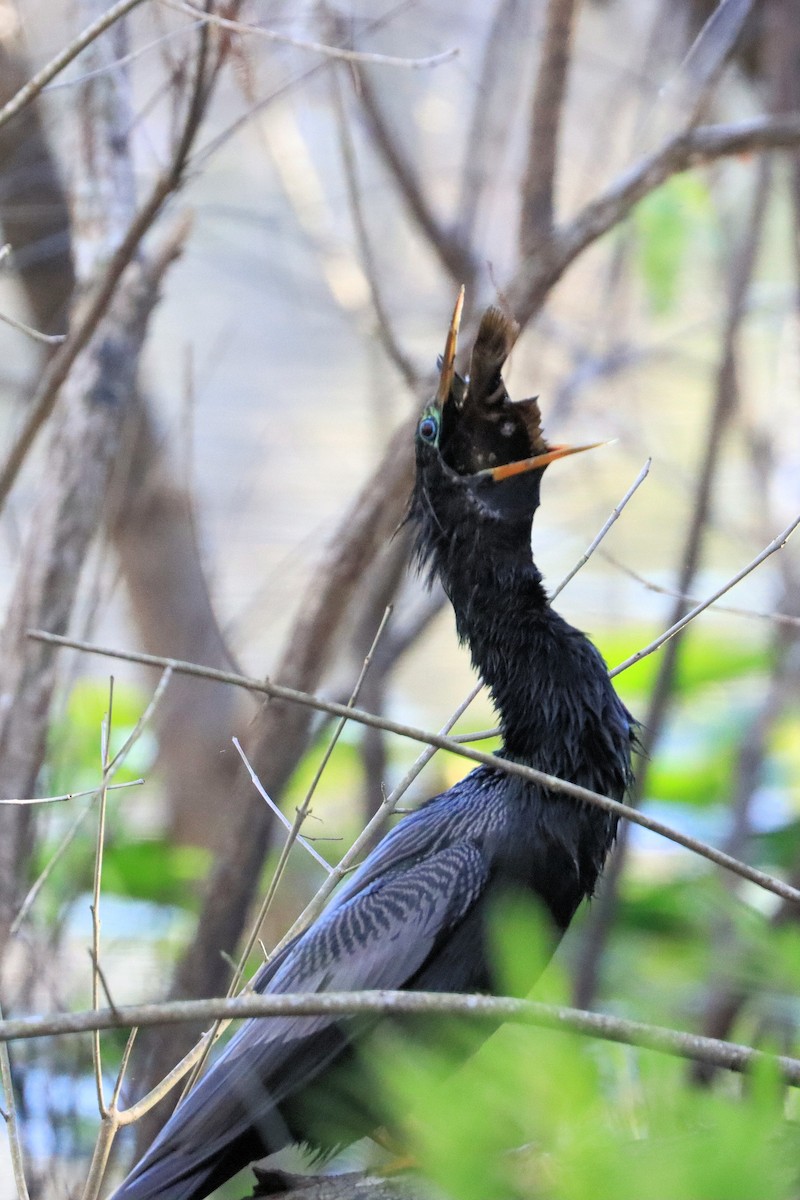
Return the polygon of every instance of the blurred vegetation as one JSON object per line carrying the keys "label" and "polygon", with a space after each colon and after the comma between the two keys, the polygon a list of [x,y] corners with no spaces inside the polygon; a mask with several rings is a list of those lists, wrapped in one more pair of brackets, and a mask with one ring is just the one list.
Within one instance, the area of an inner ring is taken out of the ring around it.
{"label": "blurred vegetation", "polygon": [[[503,1028],[464,1066],[456,1027],[433,1046],[414,1049],[396,1033],[385,1042],[382,1076],[408,1147],[424,1171],[451,1200],[575,1200],[599,1194],[638,1200],[680,1196],[689,1200],[791,1200],[800,1185],[800,1104],[766,1069],[747,1081],[728,1076],[711,1092],[690,1085],[686,1063],[650,1052],[532,1028]],[[637,839],[604,969],[604,1005],[614,1014],[681,1028],[696,1028],[709,980],[758,986],[759,1006],[741,1018],[735,1035],[779,1050],[799,1020],[800,932],[791,926],[768,930],[772,900],[750,887],[735,887],[716,870],[675,847],[646,835]],[[646,806],[684,830],[715,840],[721,839],[740,740],[768,677],[772,657],[763,638],[735,639],[694,626],[684,644],[672,716],[650,770]],[[207,851],[175,845],[157,831],[143,837],[122,792],[112,800],[104,868],[105,904],[122,901],[126,939],[156,932],[151,951],[163,965],[180,945],[184,916],[196,909],[196,887],[207,869]],[[800,838],[800,703],[794,703],[771,733],[763,771],[765,801],[747,850],[750,860],[768,870],[795,862]],[[351,802],[364,781],[356,726],[338,742],[313,804],[320,817],[305,827],[320,852],[335,863],[358,831],[359,820]],[[54,787],[97,782],[100,727],[108,701],[107,689],[79,681],[53,734],[50,761]],[[49,880],[36,919],[58,926],[77,908],[88,910],[95,837],[89,822]],[[540,951],[536,915],[512,906],[498,917],[497,951],[506,993],[526,996]],[[320,868],[296,845],[267,926],[277,938],[321,882]],[[552,1002],[567,1003],[584,913],[532,995]],[[291,817],[307,793],[330,734],[323,727],[293,777],[281,807]],[[112,751],[129,734],[146,702],[136,688],[116,687]],[[642,711],[657,666],[654,655],[618,677],[620,689],[634,711]],[[94,1133],[89,1096],[86,1114],[64,1122],[57,1149],[69,1156],[87,1152]],[[622,660],[650,636],[645,628],[594,633],[610,664]],[[89,1070],[89,1058],[63,1041],[50,1052],[66,1078]],[[158,747],[144,737],[119,776],[130,779],[149,768]],[[442,788],[470,767],[454,754],[439,754],[431,769]],[[417,746],[392,744],[390,783],[404,771]],[[106,1070],[111,1083],[125,1037],[104,1034]],[[59,816],[40,850],[37,871],[55,850],[65,824]],[[482,729],[492,717],[486,709],[461,722],[463,729]],[[716,939],[721,918],[728,928],[723,956]],[[264,872],[265,888],[277,861],[280,839]],[[429,778],[418,794],[431,795],[434,781]],[[248,968],[255,970],[262,958],[256,949]]]}
{"label": "blurred vegetation", "polygon": [[[464,1066],[457,1033],[423,1049],[398,1035],[385,1039],[383,1082],[395,1105],[405,1143],[444,1196],[456,1200],[588,1200],[599,1195],[628,1200],[767,1200],[793,1200],[800,1186],[800,1106],[767,1064],[744,1080],[734,1076],[714,1093],[687,1086],[686,1063],[647,1051],[550,1030],[504,1026]],[[644,986],[649,967],[662,961],[661,983],[673,987],[680,973],[698,965],[684,950],[692,932],[684,927],[676,938],[653,922],[628,965]],[[529,962],[537,941],[536,913],[504,912],[498,924],[498,963],[506,968],[505,992],[519,994],[520,964]],[[533,997],[564,1004],[570,991],[563,963],[550,966]],[[800,938],[794,931],[779,951],[784,985],[796,978],[800,960]]]}
{"label": "blurred vegetation", "polygon": [[[445,72],[382,73],[331,64],[259,39],[233,38],[233,69],[205,130],[183,192],[197,224],[149,338],[154,442],[169,504],[141,513],[125,480],[116,480],[103,509],[129,512],[143,542],[118,546],[105,530],[70,626],[87,636],[259,673],[279,669],[286,635],[323,574],[321,547],[396,423],[417,405],[441,343],[441,321],[463,279],[476,306],[493,301],[531,264],[519,247],[529,127],[544,4],[400,7],[377,17],[368,4],[339,17],[330,6],[280,6],[251,18],[327,42],[342,18],[348,41],[374,50],[462,50]],[[514,355],[512,395],[541,391],[548,433],[569,442],[618,436],[618,449],[549,474],[535,553],[550,582],[571,566],[646,455],[654,457],[652,475],[609,539],[620,559],[675,586],[705,471],[710,499],[696,569],[721,583],[797,510],[797,159],[755,152],[675,176],[651,194],[570,269],[526,325]],[[746,1081],[720,1073],[706,1091],[692,1084],[689,1065],[654,1053],[519,1026],[499,1031],[469,1063],[452,1071],[447,1044],[412,1054],[405,1038],[387,1044],[383,1076],[406,1143],[446,1200],[797,1198],[800,1100],[764,1071]],[[800,936],[775,898],[636,828],[591,1005],[636,1020],[707,1032],[717,992],[738,1000],[729,1035],[743,1043],[798,1053]],[[162,997],[191,953],[203,887],[226,832],[244,813],[246,782],[228,738],[246,731],[254,710],[205,704],[201,684],[145,730],[115,781],[146,777],[148,787],[109,793],[102,885],[103,969],[115,1002]],[[652,814],[800,884],[800,699],[794,692],[771,718],[761,718],[790,648],[770,622],[706,614],[686,633],[641,804]],[[574,46],[555,186],[558,229],[683,121],[671,89],[695,32],[716,5],[621,2],[584,5]],[[88,797],[43,809],[23,885],[34,883],[75,831],[33,904],[13,951],[6,1011],[67,1010],[90,1002],[90,897],[95,862],[96,802]],[[64,1038],[13,1047],[35,1198],[80,1194],[98,1121],[88,1039]],[[136,16],[134,162],[141,189],[159,170],[194,68],[160,12],[144,4]],[[333,864],[364,825],[367,786],[392,788],[419,754],[418,744],[387,738],[384,770],[370,769],[360,728],[347,728],[323,776],[302,834]],[[30,794],[73,792],[97,786],[109,683],[85,656],[55,697],[46,761]],[[590,633],[613,668],[663,629],[659,601],[598,554],[571,587],[563,612]],[[790,5],[771,0],[709,100],[704,120],[725,122],[798,104],[776,61],[798,21]],[[455,651],[449,610],[432,633],[423,622],[411,664],[387,669],[374,710],[438,729],[470,673]],[[0,589],[7,595],[36,535],[33,499],[50,473],[29,463],[0,529]],[[269,950],[318,888],[323,869],[297,844],[260,935]],[[526,996],[538,940],[535,915],[510,910],[498,916],[497,948],[509,993]],[[13,432],[40,363],[19,332],[0,325],[5,370],[0,421]],[[582,910],[534,995],[569,1002],[592,931]],[[33,64],[64,44],[75,19],[33,0],[23,8]],[[321,719],[289,783],[274,797],[290,820],[306,795],[332,731]],[[728,412],[706,457],[725,331],[736,325],[729,279],[744,275],[739,334],[724,394]],[[413,807],[471,769],[457,754],[438,753],[401,804]],[[663,658],[651,655],[615,681],[634,715],[646,715]],[[343,624],[330,665],[312,684],[338,696],[364,652]],[[789,550],[758,576],[762,607],[785,609],[797,591]],[[111,751],[133,730],[150,693],[116,681]],[[46,97],[43,131],[60,151],[78,91]],[[164,523],[182,487],[194,561],[177,555]],[[269,887],[284,838],[278,824],[264,861],[246,876]],[[110,1090],[126,1036],[102,1034],[104,1068]],[[67,319],[47,289],[45,310],[19,314],[48,331]],[[495,718],[481,697],[455,732],[489,728]],[[2,311],[15,309],[12,287],[26,280],[18,245],[18,279],[4,277]],[[403,582],[396,616],[414,613],[414,588]],[[761,222],[746,215],[771,171]],[[370,624],[358,592],[349,611],[354,626]],[[741,795],[746,754],[755,762],[752,794]],[[200,619],[207,580],[213,638]],[[76,1169],[71,1190],[57,1176],[65,1161]],[[751,271],[735,256],[752,241]],[[224,1192],[238,1200],[252,1180]]]}

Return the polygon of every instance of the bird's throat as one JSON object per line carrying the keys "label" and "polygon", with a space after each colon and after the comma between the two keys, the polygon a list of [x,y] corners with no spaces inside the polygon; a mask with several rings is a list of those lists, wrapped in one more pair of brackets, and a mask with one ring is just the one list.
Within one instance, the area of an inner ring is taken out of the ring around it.
{"label": "bird's throat", "polygon": [[469,541],[460,546],[455,538],[444,561],[438,563],[440,577],[454,608],[459,638],[469,645],[473,664],[490,689],[499,713],[506,753],[552,773],[564,766],[557,751],[559,740],[543,739],[542,712],[566,702],[551,681],[569,654],[570,628],[550,607],[540,573],[532,560],[529,522],[510,527],[493,522],[476,533],[473,527]]}

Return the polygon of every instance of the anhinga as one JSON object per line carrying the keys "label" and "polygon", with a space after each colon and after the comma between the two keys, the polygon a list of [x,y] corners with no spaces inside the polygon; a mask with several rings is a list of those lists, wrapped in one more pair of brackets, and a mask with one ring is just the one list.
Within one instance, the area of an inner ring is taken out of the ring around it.
{"label": "anhinga", "polygon": [[[441,580],[455,611],[457,627],[499,710],[504,756],[619,799],[629,783],[634,722],[613,690],[603,659],[586,637],[552,610],[531,553],[531,527],[545,466],[575,449],[545,443],[536,400],[511,402],[500,375],[518,327],[495,307],[483,315],[465,378],[455,373],[454,361],[463,290],[449,331],[437,394],[416,426],[417,471],[409,518],[416,524],[416,558]],[[497,895],[511,888],[535,896],[549,916],[557,941],[582,900],[592,893],[615,834],[616,819],[602,810],[483,765],[407,817],[386,836],[313,924],[259,971],[254,988],[261,993],[400,988],[464,993],[493,991],[492,962],[486,942],[487,915]],[[114,1200],[200,1200],[248,1163],[297,1140],[324,1154],[375,1129],[384,1118],[368,1075],[364,1045],[372,1030],[361,1020],[320,1017],[255,1018],[245,1023],[179,1108],[116,1194]]]}

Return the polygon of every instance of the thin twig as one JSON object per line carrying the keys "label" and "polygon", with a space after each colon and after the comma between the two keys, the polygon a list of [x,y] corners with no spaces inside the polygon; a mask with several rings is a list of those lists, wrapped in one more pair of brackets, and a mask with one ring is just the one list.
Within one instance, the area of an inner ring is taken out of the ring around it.
{"label": "thin twig", "polygon": [[362,268],[369,287],[377,329],[383,347],[400,372],[407,385],[413,390],[420,385],[420,373],[400,345],[390,322],[380,287],[376,262],[367,226],[359,183],[356,156],[348,114],[342,93],[338,72],[333,72],[332,77],[332,86],[339,133],[339,140],[348,198],[354,228],[356,235]]}
{"label": "thin twig", "polygon": [[49,84],[41,90],[46,93],[77,87],[90,80],[126,66],[167,42],[193,32],[206,22],[202,19],[167,31],[160,36],[103,65],[65,80]]}
{"label": "thin twig", "polygon": [[[273,953],[276,953],[315,919],[323,909],[327,900],[337,885],[345,876],[376,844],[383,832],[386,822],[409,787],[437,751],[437,747],[428,746],[418,757],[404,777],[385,799],[381,805],[312,899],[281,940]],[[482,689],[483,685],[480,681],[448,718],[441,731],[444,736],[460,718]]]}
{"label": "thin twig", "polygon": [[119,790],[143,785],[145,781],[142,777],[138,779],[117,784],[109,784],[101,783],[97,787],[80,791],[45,797],[21,799],[0,799],[0,805],[34,806],[60,803],[87,796],[95,796],[105,789],[106,791]]}
{"label": "thin twig", "polygon": [[[347,717],[342,715],[302,803],[297,809],[295,821],[284,846],[272,881],[260,913],[253,937],[249,941],[247,952],[249,954],[272,899],[284,868],[289,851],[302,823],[309,811],[310,803],[323,772],[346,724]],[[361,690],[366,675],[373,660],[375,650],[385,629],[392,611],[392,607],[388,605],[364,661],[346,708],[351,711]],[[329,867],[329,879],[335,877],[335,869]]]}
{"label": "thin twig", "polygon": [[622,173],[601,196],[588,204],[566,225],[556,228],[544,253],[523,261],[513,279],[504,290],[512,310],[523,328],[539,309],[551,288],[583,250],[626,219],[636,204],[656,190],[668,179],[691,168],[721,158],[756,150],[791,149],[800,144],[800,112],[773,117],[759,117],[732,124],[701,126],[668,139],[663,146]]}
{"label": "thin twig", "polygon": [[181,0],[160,0],[163,5],[231,32],[259,36],[269,41],[320,54],[327,58],[362,64],[368,64],[415,69],[424,69],[439,66],[458,56],[460,50],[456,47],[435,55],[418,58],[392,56],[379,53],[349,50],[314,41],[300,39],[259,26],[252,25],[222,17],[216,14],[208,13]]}
{"label": "thin twig", "polygon": [[218,680],[348,719],[455,753],[470,760],[525,779],[549,790],[569,795],[627,819],[733,872],[782,898],[800,903],[800,891],[781,880],[737,860],[702,841],[683,833],[620,802],[520,763],[462,745],[450,738],[327,700],[270,682],[203,667],[197,664],[134,652],[123,652],[39,631],[29,631],[30,637],[127,661],[162,667],[170,664],[176,672]]}
{"label": "thin twig", "polygon": [[0,110],[0,128],[37,96],[49,82],[53,79],[90,44],[115,23],[140,4],[143,0],[119,0],[116,4],[90,24],[27,82]]}
{"label": "thin twig", "polygon": [[[740,1044],[720,1041],[660,1026],[579,1009],[507,997],[426,992],[382,991],[244,994],[237,997],[126,1006],[117,1010],[87,1011],[0,1021],[0,1042],[123,1027],[220,1019],[319,1016],[446,1014],[472,1020],[533,1025],[628,1044],[689,1059],[707,1061],[732,1071],[745,1072],[757,1064],[772,1064],[787,1084],[800,1087],[800,1058],[771,1055]],[[119,1125],[128,1124],[133,1108],[119,1112]]]}
{"label": "thin twig", "polygon": [[[702,603],[697,597],[684,594],[672,588],[657,584],[643,576],[605,551],[601,556],[609,563],[648,590],[658,594],[682,601],[686,604],[696,605]],[[754,618],[792,627],[800,627],[800,618],[786,613],[753,609],[723,604],[717,604],[714,611],[742,617]]]}
{"label": "thin twig", "polygon": [[[89,804],[71,825],[58,847],[29,890],[10,928],[11,936],[16,935],[22,923],[53,870],[67,850],[92,810],[93,805]],[[150,701],[123,745],[109,764],[109,775],[113,775],[124,762],[128,754],[154,713],[163,696],[172,674],[172,668],[168,667],[164,670]],[[93,798],[98,794],[99,788],[90,793]],[[110,789],[128,785],[110,785]]]}
{"label": "thin twig", "polygon": [[138,1031],[138,1026],[133,1026],[130,1031],[122,1057],[111,1099],[111,1109],[114,1110],[118,1108],[121,1091],[130,1058]]}
{"label": "thin twig", "polygon": [[48,335],[36,329],[22,321],[6,314],[0,313],[0,321],[21,332],[35,341],[47,345],[58,345],[66,341],[67,335],[63,334]]}
{"label": "thin twig", "polygon": [[[23,1150],[16,1115],[16,1107],[13,1089],[13,1083],[8,1046],[5,1041],[0,1046],[0,1077],[5,1098],[5,1108],[2,1113],[6,1125],[13,1173],[19,1200],[30,1200],[25,1176]],[[0,1025],[5,1018],[0,1005]]]}
{"label": "thin twig", "polygon": [[[284,873],[292,847],[299,836],[300,828],[310,812],[311,801],[321,778],[346,724],[346,717],[341,717],[300,806],[296,810],[295,817],[290,827],[268,888],[241,954],[228,988],[228,995],[234,995],[243,977],[248,958],[255,945]],[[348,709],[355,703],[373,659],[376,647],[382,636],[392,612],[392,606],[387,606],[364,661],[348,702]],[[183,1100],[198,1078],[211,1047],[222,1031],[222,1025],[218,1021],[206,1036],[206,1044],[199,1060],[189,1078],[181,1098]],[[334,870],[321,859],[330,875]],[[321,858],[312,850],[315,858]]]}
{"label": "thin twig", "polygon": [[[265,96],[251,105],[246,111],[235,118],[194,155],[189,164],[189,171],[195,175],[200,173],[214,155],[248,124],[274,103],[334,66],[332,60],[323,58],[320,62],[309,68],[298,72]],[[374,19],[365,19],[360,31],[361,37],[377,32],[388,25],[401,13],[408,8],[413,0],[401,0]],[[352,41],[352,34],[349,26],[342,30],[341,42]],[[327,15],[335,18],[333,12],[329,9]]]}
{"label": "thin twig", "polygon": [[[92,924],[92,941],[90,953],[93,967],[92,978],[92,1003],[95,1010],[99,1009],[99,995],[101,980],[100,955],[100,904],[107,804],[107,785],[105,782],[100,792],[91,910]],[[101,767],[105,781],[109,762],[109,748],[113,717],[114,676],[109,679],[109,697],[108,710],[102,725],[101,744]],[[101,1049],[99,1032],[95,1032],[92,1041],[92,1056],[99,1111],[103,1118],[108,1116],[103,1089]]]}
{"label": "thin twig", "polygon": [[152,718],[162,699],[172,677],[173,670],[169,667],[165,667],[151,698],[130,733],[108,765],[108,773],[113,773],[123,764],[133,746],[138,740],[145,728]]}
{"label": "thin twig", "polygon": [[[251,764],[238,738],[234,736],[231,740],[241,759],[256,789],[274,814],[287,830],[291,830],[292,823],[279,808],[266,791],[262,783]],[[296,840],[303,846],[319,865],[323,867],[327,872],[331,870],[330,864],[319,854],[306,838],[298,834]]]}
{"label": "thin twig", "polygon": [[555,599],[566,586],[588,561],[619,517],[631,498],[648,475],[652,461],[649,457],[635,480],[622,499],[612,512],[581,558],[556,587],[551,596],[551,601]]}
{"label": "thin twig", "polygon": [[799,516],[745,567],[704,601],[696,605],[683,617],[647,646],[638,651],[609,672],[612,678],[619,674],[656,650],[741,581],[772,554],[784,546],[793,532],[800,523]]}
{"label": "thin twig", "polygon": [[755,0],[721,0],[713,9],[673,77],[662,90],[660,101],[669,100],[673,109],[677,109],[685,125],[696,123],[739,40],[743,28],[755,4]]}

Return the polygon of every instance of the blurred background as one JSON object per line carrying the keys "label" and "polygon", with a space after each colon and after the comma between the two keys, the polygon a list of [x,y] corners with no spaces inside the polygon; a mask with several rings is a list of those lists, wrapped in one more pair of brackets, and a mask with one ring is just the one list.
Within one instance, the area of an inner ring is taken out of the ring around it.
{"label": "blurred background", "polygon": [[[551,440],[613,444],[549,470],[533,535],[536,561],[555,589],[650,460],[650,471],[604,541],[555,602],[616,666],[744,568],[800,509],[799,152],[748,147],[686,170],[686,155],[631,197],[625,174],[698,123],[731,126],[800,110],[800,12],[796,0],[714,4],[693,0],[502,0],[497,3],[258,3],[214,5],[215,14],[256,32],[209,24],[194,4],[143,3],[81,55],[0,131],[0,224],[11,249],[0,278],[0,313],[70,341],[53,347],[0,323],[0,443],[13,453],[136,221],[163,183],[160,199],[133,239],[138,264],[156,262],[166,240],[180,241],[138,326],[108,303],[81,347],[0,498],[0,601],[8,615],[1,648],[0,779],[4,798],[96,790],[102,771],[101,731],[114,673],[111,754],[136,726],[158,683],[159,671],[29,641],[31,626],[117,648],[179,658],[347,700],[388,605],[393,607],[359,697],[361,707],[437,731],[475,683],[446,602],[409,572],[403,514],[410,485],[413,417],[430,391],[457,287],[467,285],[465,340],[486,303],[508,306],[523,326],[506,375],[512,397],[538,396]],[[333,730],[329,720],[224,685],[174,676],[115,778],[145,786],[109,794],[102,877],[103,983],[116,1003],[221,993],[277,865],[286,834],[256,792],[230,740],[238,735],[268,792],[290,818],[307,794]],[[619,691],[645,727],[636,800],[651,814],[775,873],[800,882],[800,558],[791,542],[659,652],[618,677]],[[800,950],[793,907],[638,829],[623,838],[598,899],[578,918],[558,957],[565,990],[577,1004],[796,1052]],[[16,1013],[88,1006],[92,990],[91,940],[97,797],[3,811],[0,862],[4,1010]],[[88,1041],[25,1042],[13,1053],[33,1196],[78,1195],[97,1122]],[[334,863],[418,756],[419,744],[349,724],[321,776],[303,832]],[[0,99],[4,102],[103,8],[0,0]],[[275,945],[322,882],[324,870],[295,845],[258,934],[267,948]],[[131,1095],[145,1091],[191,1043],[192,1030],[140,1035],[129,1074]],[[410,807],[465,774],[465,760],[438,753],[400,803]],[[458,733],[492,728],[492,707],[482,693],[456,725]],[[611,206],[594,236],[585,217],[600,196]],[[109,1078],[124,1043],[108,1035]],[[100,416],[86,415],[87,380]]]}

